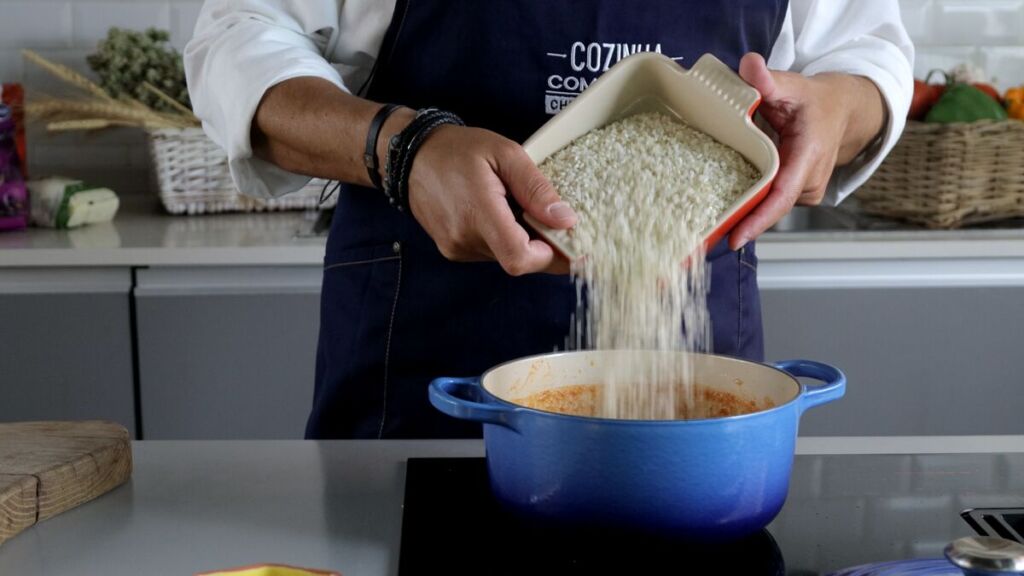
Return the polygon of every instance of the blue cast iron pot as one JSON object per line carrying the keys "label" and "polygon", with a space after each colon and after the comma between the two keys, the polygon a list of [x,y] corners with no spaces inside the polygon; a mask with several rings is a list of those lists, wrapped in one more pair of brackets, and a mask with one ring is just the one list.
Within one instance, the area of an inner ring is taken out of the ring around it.
{"label": "blue cast iron pot", "polygon": [[[624,362],[663,361],[673,352],[589,351],[550,354],[516,360],[493,368],[478,378],[436,378],[429,387],[430,402],[449,416],[483,423],[489,477],[495,497],[515,512],[545,522],[645,531],[664,536],[711,540],[735,539],[762,529],[777,515],[786,497],[800,416],[806,409],[841,398],[846,388],[842,371],[825,364],[799,359],[767,365],[719,356],[694,354],[695,381],[702,387],[722,391],[767,407],[749,414],[697,420],[621,420],[568,415],[528,408],[512,401],[564,386],[599,384],[610,368]],[[799,382],[797,376],[820,380],[824,385],[810,387]]]}

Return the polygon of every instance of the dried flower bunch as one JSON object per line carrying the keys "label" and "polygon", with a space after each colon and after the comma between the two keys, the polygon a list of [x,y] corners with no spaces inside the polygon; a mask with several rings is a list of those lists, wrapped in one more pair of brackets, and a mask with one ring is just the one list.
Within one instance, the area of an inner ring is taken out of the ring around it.
{"label": "dried flower bunch", "polygon": [[90,68],[99,75],[101,87],[114,98],[126,96],[137,100],[157,111],[170,112],[175,110],[168,102],[146,87],[146,83],[158,89],[185,107],[190,107],[182,57],[169,43],[168,31],[150,28],[143,32],[127,30],[114,27],[110,29],[106,38],[99,43],[97,52],[87,57]]}

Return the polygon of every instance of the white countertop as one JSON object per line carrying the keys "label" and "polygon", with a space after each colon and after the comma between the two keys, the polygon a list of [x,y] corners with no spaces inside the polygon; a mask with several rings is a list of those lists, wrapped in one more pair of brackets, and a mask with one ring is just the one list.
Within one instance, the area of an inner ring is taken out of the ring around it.
{"label": "white countertop", "polygon": [[[164,213],[153,199],[128,198],[113,222],[69,230],[34,229],[0,233],[0,267],[167,266],[314,266],[321,265],[326,238],[310,234],[316,213],[290,212],[188,216],[175,216]],[[915,229],[868,230],[825,230],[767,233],[757,242],[761,262],[797,263],[811,261],[888,260],[971,259],[1019,259],[1024,257],[1024,228],[939,231]]]}
{"label": "white countertop", "polygon": [[[407,457],[481,457],[485,449],[480,440],[420,441],[189,441],[137,442],[133,444],[134,472],[130,482],[91,502],[38,524],[0,546],[0,574],[132,574],[182,574],[267,561],[340,570],[345,575],[394,575],[398,568]],[[820,548],[853,541],[862,547],[875,531],[888,558],[879,554],[877,561],[905,557],[910,553],[887,542],[888,522],[899,520],[898,527],[910,526],[913,515],[928,514],[938,505],[939,515],[959,537],[970,534],[966,524],[948,522],[960,507],[950,494],[958,493],[966,503],[987,502],[993,506],[1020,506],[1017,475],[1024,437],[800,438],[788,502],[770,529],[785,554],[787,567],[810,575],[813,559],[803,558],[792,542],[809,537],[801,527],[811,518],[833,515],[842,509],[836,503],[889,512],[857,522],[830,524],[820,536]],[[936,497],[924,487],[909,488],[911,470],[914,474],[931,472],[934,486],[952,486]],[[836,568],[851,564],[848,554],[833,554],[816,563],[833,562]],[[840,469],[829,455],[849,455],[851,465]],[[834,474],[837,469],[850,471],[852,479]],[[930,548],[916,551],[917,555],[933,553]],[[882,478],[882,482],[870,482],[864,478]]]}
{"label": "white countertop", "polygon": [[214,266],[237,265],[269,266],[288,265],[322,265],[326,237],[309,235],[317,214],[295,211],[287,212],[185,216],[170,215],[163,211],[156,202],[145,199],[127,199],[113,221],[70,230],[58,230],[38,228],[0,233],[0,267],[157,266]]}

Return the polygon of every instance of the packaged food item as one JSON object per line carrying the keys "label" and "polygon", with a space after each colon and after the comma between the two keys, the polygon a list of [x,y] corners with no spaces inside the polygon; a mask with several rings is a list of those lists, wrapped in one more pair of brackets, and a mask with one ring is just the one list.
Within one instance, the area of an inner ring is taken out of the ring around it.
{"label": "packaged food item", "polygon": [[33,224],[44,227],[61,228],[73,228],[87,224],[109,221],[113,219],[119,207],[119,199],[114,192],[106,188],[91,186],[81,181],[64,178],[49,178],[29,182],[28,187],[31,194],[31,214]]}
{"label": "packaged food item", "polygon": [[5,104],[0,103],[0,230],[22,229],[28,226],[29,210],[28,193],[25,184],[15,136],[16,131],[13,109]]}
{"label": "packaged food item", "polygon": [[15,130],[15,141],[22,177],[27,180],[29,176],[27,158],[27,151],[25,131],[24,102],[24,90],[21,84],[15,83],[0,84],[0,101],[11,109],[13,114]]}

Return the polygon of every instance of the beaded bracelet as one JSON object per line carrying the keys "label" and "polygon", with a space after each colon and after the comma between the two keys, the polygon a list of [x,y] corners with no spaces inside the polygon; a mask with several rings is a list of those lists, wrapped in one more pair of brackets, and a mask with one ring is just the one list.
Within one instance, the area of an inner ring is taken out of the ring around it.
{"label": "beaded bracelet", "polygon": [[385,170],[386,174],[384,189],[390,204],[402,211],[409,210],[408,187],[414,158],[422,145],[433,131],[444,125],[465,126],[464,122],[455,114],[433,108],[419,110],[413,121],[403,130],[390,139]]}

